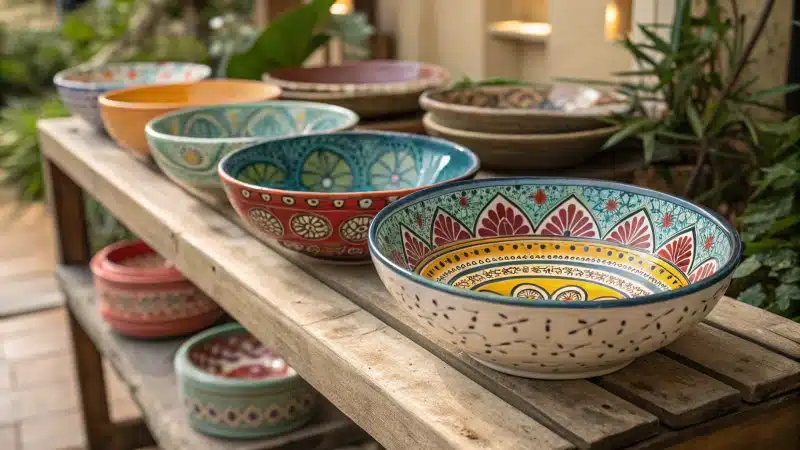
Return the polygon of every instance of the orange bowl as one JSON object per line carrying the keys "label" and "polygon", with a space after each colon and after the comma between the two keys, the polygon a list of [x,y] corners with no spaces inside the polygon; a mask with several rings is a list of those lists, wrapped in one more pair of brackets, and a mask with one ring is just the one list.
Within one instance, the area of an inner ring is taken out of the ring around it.
{"label": "orange bowl", "polygon": [[256,81],[229,79],[218,79],[195,82],[164,85],[148,85],[112,91],[98,97],[101,115],[106,129],[111,136],[120,146],[134,151],[141,156],[149,157],[150,153],[145,131],[146,124],[153,118],[175,110],[192,107],[222,104],[259,102],[277,98],[281,93],[280,88],[274,85]]}

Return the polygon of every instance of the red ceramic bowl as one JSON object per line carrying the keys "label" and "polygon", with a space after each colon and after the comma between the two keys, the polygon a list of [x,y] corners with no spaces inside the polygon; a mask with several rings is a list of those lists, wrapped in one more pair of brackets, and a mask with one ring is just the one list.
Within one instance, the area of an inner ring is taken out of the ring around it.
{"label": "red ceramic bowl", "polygon": [[474,176],[479,167],[478,159],[469,149],[440,139],[401,133],[351,131],[328,134],[314,134],[271,140],[243,148],[228,155],[220,161],[219,171],[227,196],[237,212],[259,238],[278,241],[285,247],[316,258],[343,261],[368,261],[367,236],[371,220],[383,207],[401,197],[429,186]]}
{"label": "red ceramic bowl", "polygon": [[98,308],[103,319],[116,331],[125,335],[143,338],[155,338],[185,335],[204,329],[216,322],[223,315],[223,310],[211,299],[187,279],[173,266],[142,241],[129,241],[114,244],[103,249],[92,258],[91,267],[93,274]]}

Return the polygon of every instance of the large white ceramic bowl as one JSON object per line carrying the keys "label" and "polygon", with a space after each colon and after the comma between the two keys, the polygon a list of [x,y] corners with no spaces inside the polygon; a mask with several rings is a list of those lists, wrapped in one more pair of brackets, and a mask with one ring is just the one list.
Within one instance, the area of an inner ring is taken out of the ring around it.
{"label": "large white ceramic bowl", "polygon": [[743,247],[736,231],[716,214],[678,198],[634,186],[590,180],[554,178],[515,178],[459,182],[420,191],[389,205],[374,218],[368,237],[370,251],[384,285],[423,329],[467,352],[478,361],[501,372],[532,378],[563,379],[594,377],[616,371],[636,359],[673,342],[708,314],[726,290]]}

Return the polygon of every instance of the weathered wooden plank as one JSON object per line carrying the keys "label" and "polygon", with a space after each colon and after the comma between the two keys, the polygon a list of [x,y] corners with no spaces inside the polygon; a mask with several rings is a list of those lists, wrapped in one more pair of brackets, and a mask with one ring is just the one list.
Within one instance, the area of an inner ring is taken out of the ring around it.
{"label": "weathered wooden plank", "polygon": [[331,446],[317,447],[324,435],[332,433],[341,436],[349,435],[348,441],[336,443],[340,445],[364,438],[363,432],[328,403],[323,403],[320,413],[309,425],[297,431],[268,439],[249,441],[232,441],[213,438],[194,432],[188,425],[178,395],[178,389],[172,362],[175,352],[185,339],[174,339],[158,341],[140,341],[124,338],[112,332],[96,312],[90,274],[85,267],[60,267],[57,274],[66,293],[70,311],[101,352],[111,363],[142,409],[145,418],[162,449],[202,450],[240,450],[281,449],[290,444],[304,444],[307,449],[331,448]]}
{"label": "weathered wooden plank", "polygon": [[796,360],[800,360],[800,324],[731,298],[723,297],[705,320],[709,324],[741,337],[757,343],[774,351]]}
{"label": "weathered wooden plank", "polygon": [[[333,290],[260,243],[240,228],[143,166],[74,119],[48,120],[39,123],[44,153],[133,230],[195,282],[260,339],[283,353],[290,364],[320,391],[387,448],[571,448],[571,444],[489,392]],[[393,357],[375,359],[377,351]]]}
{"label": "weathered wooden plank", "polygon": [[665,352],[678,359],[739,389],[744,400],[750,402],[759,402],[771,396],[797,388],[800,384],[800,363],[773,352],[759,345],[705,324],[700,323],[677,341],[665,348]]}
{"label": "weathered wooden plank", "polygon": [[596,382],[608,390],[654,414],[666,425],[675,428],[682,428],[702,422],[727,413],[739,407],[741,398],[739,391],[713,378],[658,353],[654,353],[640,358],[621,371],[599,378]]}
{"label": "weathered wooden plank", "polygon": [[707,450],[711,449],[728,450],[778,449],[785,450],[800,448],[800,435],[797,431],[797,425],[800,421],[800,392],[795,391],[786,395],[755,404],[745,404],[735,412],[690,427],[677,430],[665,430],[655,437],[628,448],[628,450],[661,450],[666,448],[685,450]]}

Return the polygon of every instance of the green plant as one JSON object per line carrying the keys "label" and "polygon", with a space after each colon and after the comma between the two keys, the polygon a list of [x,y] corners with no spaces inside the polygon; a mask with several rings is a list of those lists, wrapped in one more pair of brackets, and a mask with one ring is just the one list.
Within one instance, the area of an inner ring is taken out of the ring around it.
{"label": "green plant", "polygon": [[751,92],[758,78],[742,79],[745,67],[754,63],[751,53],[763,30],[775,0],[766,2],[749,38],[745,39],[745,17],[740,14],[737,0],[729,0],[724,8],[718,0],[707,0],[698,13],[690,0],[676,0],[676,10],[672,24],[640,24],[639,29],[645,38],[641,43],[627,37],[619,42],[634,58],[640,69],[616,74],[622,81],[592,83],[614,88],[629,102],[631,113],[611,119],[622,128],[606,142],[606,149],[632,136],[641,139],[646,161],[652,162],[688,159],[695,166],[683,191],[684,195],[715,208],[725,204],[740,202],[748,197],[746,180],[751,172],[771,163],[763,158],[767,151],[759,140],[758,128],[766,123],[758,121],[754,109],[778,110],[766,101],[798,89],[798,85],[787,85]]}
{"label": "green plant", "polygon": [[58,33],[51,31],[12,29],[5,26],[0,26],[0,95],[4,98],[10,96],[29,96],[42,94],[50,86],[52,78],[58,71],[68,66],[69,62],[67,47],[58,37]]}
{"label": "green plant", "polygon": [[736,281],[734,287],[740,300],[790,318],[800,322],[800,115],[782,124],[762,126],[759,130],[761,141],[769,141],[776,155],[771,155],[775,163],[754,174],[751,183],[753,190],[749,203],[740,221],[743,227],[742,237],[745,242],[745,258],[734,274]]}
{"label": "green plant", "polygon": [[499,77],[491,78],[479,81],[475,81],[467,76],[465,76],[452,84],[451,88],[456,89],[484,86],[511,85],[517,85],[521,86],[530,85],[531,83],[515,79],[503,78]]}

